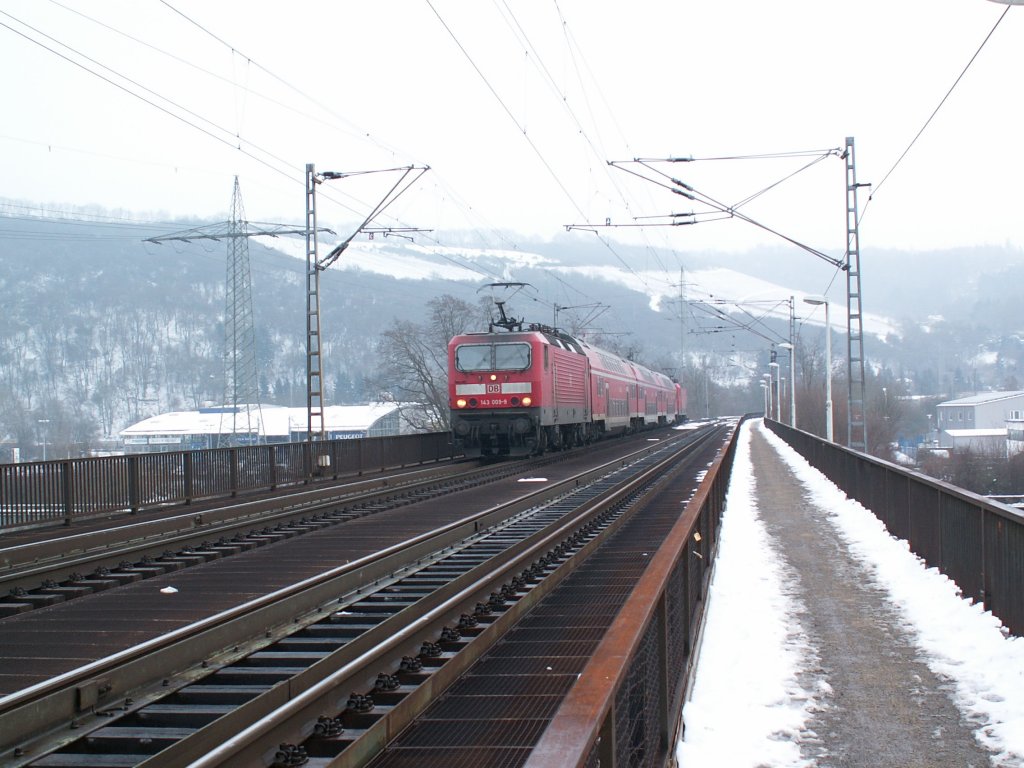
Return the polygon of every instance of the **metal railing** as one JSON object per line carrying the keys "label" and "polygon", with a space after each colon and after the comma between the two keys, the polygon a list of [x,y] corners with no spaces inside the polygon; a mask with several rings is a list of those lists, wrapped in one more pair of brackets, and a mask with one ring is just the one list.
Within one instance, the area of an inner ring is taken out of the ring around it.
{"label": "metal railing", "polygon": [[526,768],[598,768],[639,768],[669,765],[673,760],[683,704],[694,672],[695,651],[703,619],[712,559],[717,551],[718,532],[736,446],[737,426],[716,459],[632,593],[629,602],[647,606],[644,620],[637,622],[635,612],[622,611],[595,652],[594,659],[613,659],[613,664],[604,663],[603,674],[584,675],[568,695],[526,763]]}
{"label": "metal railing", "polygon": [[119,512],[132,513],[163,506],[177,506],[348,476],[453,458],[449,432],[411,435],[266,445],[34,462],[0,465],[0,531],[40,527]]}
{"label": "metal railing", "polygon": [[885,461],[846,448],[774,421],[765,420],[765,424],[850,497],[875,514],[885,525],[892,535],[909,543],[911,551],[954,581],[965,596],[981,604],[1001,621],[1016,636],[1024,636],[1024,514],[1011,507]]}

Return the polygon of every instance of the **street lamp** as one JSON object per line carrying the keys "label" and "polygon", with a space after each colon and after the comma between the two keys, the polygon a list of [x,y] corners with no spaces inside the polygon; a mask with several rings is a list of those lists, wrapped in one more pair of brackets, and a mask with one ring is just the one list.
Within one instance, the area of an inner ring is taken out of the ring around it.
{"label": "street lamp", "polygon": [[780,348],[788,350],[790,362],[790,426],[796,428],[796,412],[795,389],[795,348],[793,344],[788,342],[783,342],[778,345]]}
{"label": "street lamp", "polygon": [[767,385],[764,381],[759,382],[763,392],[764,405],[763,405],[765,414],[768,414],[769,410],[769,389]]}
{"label": "street lamp", "polygon": [[776,421],[781,421],[780,407],[781,403],[781,392],[779,387],[780,367],[778,363],[773,361],[769,363],[769,383],[771,386],[773,373],[771,369],[774,369],[775,384],[774,395],[774,408]]}
{"label": "street lamp", "polygon": [[812,295],[803,297],[804,302],[811,305],[823,305],[825,309],[826,331],[826,402],[825,406],[826,416],[826,438],[829,442],[833,442],[833,413],[831,379],[832,369],[831,346],[830,304],[825,296]]}
{"label": "street lamp", "polygon": [[762,377],[765,381],[761,382],[763,386],[767,387],[767,406],[765,416],[770,419],[772,418],[773,396],[771,384],[771,377],[770,373],[763,373]]}
{"label": "street lamp", "polygon": [[50,424],[50,419],[37,419],[37,422],[41,425],[42,443],[42,460],[46,462],[46,448],[47,444],[46,439],[46,425]]}

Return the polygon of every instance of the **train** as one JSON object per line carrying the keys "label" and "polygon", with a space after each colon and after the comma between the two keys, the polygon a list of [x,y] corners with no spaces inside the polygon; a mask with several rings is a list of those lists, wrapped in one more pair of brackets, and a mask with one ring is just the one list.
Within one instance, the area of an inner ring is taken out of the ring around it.
{"label": "train", "polygon": [[686,390],[668,377],[547,326],[507,321],[492,323],[488,331],[454,336],[448,344],[448,388],[452,437],[456,448],[468,457],[490,459],[521,457],[586,444],[611,434],[632,432],[655,426],[665,426],[685,420]]}

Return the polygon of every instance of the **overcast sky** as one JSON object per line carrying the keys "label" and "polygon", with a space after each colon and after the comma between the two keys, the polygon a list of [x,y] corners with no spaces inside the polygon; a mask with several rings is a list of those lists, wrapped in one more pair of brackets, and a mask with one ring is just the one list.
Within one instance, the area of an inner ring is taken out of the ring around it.
{"label": "overcast sky", "polygon": [[[424,163],[433,167],[377,224],[477,231],[487,237],[556,236],[570,223],[635,224],[635,218],[702,210],[666,189],[607,166],[606,161],[679,156],[702,158],[838,148],[855,136],[858,181],[880,184],[995,25],[1006,6],[984,0],[859,0],[855,3],[790,0],[686,1],[522,0],[349,0],[338,2],[239,0],[0,0],[0,150],[3,156],[0,197],[38,204],[89,204],[165,216],[227,217],[234,174],[239,176],[249,220],[303,222],[305,163],[320,170],[355,171]],[[1024,68],[1024,9],[1012,7],[942,110],[870,202],[862,189],[862,248],[939,248],[984,243],[1024,246],[1024,156],[1012,142],[1024,133],[1020,75]],[[830,156],[741,209],[748,215],[797,240],[840,257],[845,243],[845,173],[843,160]],[[737,203],[809,163],[804,159],[711,161],[661,168],[725,204]],[[601,230],[607,236],[676,249],[736,250],[781,240],[735,218],[691,227]],[[376,175],[328,182],[319,189],[320,222],[341,227],[367,212],[398,176]]]}

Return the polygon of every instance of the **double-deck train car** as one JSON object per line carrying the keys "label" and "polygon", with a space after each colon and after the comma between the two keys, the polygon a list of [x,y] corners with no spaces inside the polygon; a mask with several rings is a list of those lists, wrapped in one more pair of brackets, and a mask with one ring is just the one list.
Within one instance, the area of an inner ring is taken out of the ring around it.
{"label": "double-deck train car", "polygon": [[685,418],[685,391],[667,377],[565,334],[542,326],[532,326],[525,330],[464,334],[451,339],[448,350],[451,427],[457,447],[470,457],[524,456],[575,445],[582,445],[611,433],[632,431],[655,425],[665,425]]}

